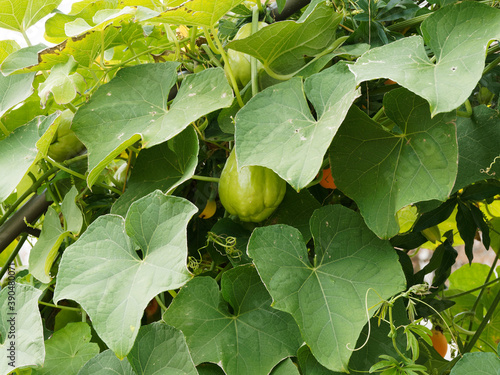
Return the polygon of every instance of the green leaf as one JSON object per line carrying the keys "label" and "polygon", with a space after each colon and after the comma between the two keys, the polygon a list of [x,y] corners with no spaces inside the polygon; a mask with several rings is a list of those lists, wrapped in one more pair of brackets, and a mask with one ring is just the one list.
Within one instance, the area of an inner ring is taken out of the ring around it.
{"label": "green leaf", "polygon": [[73,185],[68,193],[65,196],[61,208],[65,222],[65,226],[66,230],[71,232],[76,235],[79,234],[83,224],[83,217],[80,209],[75,202],[78,192],[75,186]]}
{"label": "green leaf", "polygon": [[[63,42],[68,36],[65,31],[65,24],[79,19],[88,23],[92,23],[92,19],[98,10],[101,10],[110,8],[114,9],[118,2],[116,1],[98,0],[96,1],[81,1],[73,4],[72,9],[69,14],[60,13],[56,13],[45,22],[45,39],[50,42],[55,44]],[[74,13],[73,8],[77,8]]]}
{"label": "green leaf", "polygon": [[127,357],[132,366],[137,374],[142,375],[169,374],[175,374],[198,375],[194,364],[189,352],[184,335],[180,331],[161,322],[155,322],[141,328],[133,348]]}
{"label": "green leaf", "polygon": [[80,107],[74,118],[72,128],[77,136],[86,146],[89,152],[89,166],[88,185],[92,186],[103,169],[111,160],[129,146],[142,138],[144,147],[151,147],[168,140],[176,135],[200,117],[215,110],[231,104],[233,98],[232,91],[221,68],[207,69],[200,73],[187,76],[172,104],[168,107],[168,94],[177,79],[176,70],[179,63],[170,63],[146,64],[121,69],[111,82],[100,87],[93,95],[89,103]]}
{"label": "green leaf", "polygon": [[32,365],[42,365],[45,355],[45,350],[43,342],[43,328],[38,306],[38,299],[41,295],[42,291],[28,285],[20,284],[13,280],[15,275],[8,272],[8,285],[5,286],[0,293],[0,337],[2,341],[0,348],[0,354],[2,359],[0,362],[0,375],[7,375],[16,368]]}
{"label": "green leaf", "polygon": [[59,247],[66,236],[70,233],[62,229],[58,213],[50,206],[45,216],[42,229],[42,232],[39,239],[30,251],[29,264],[30,273],[40,281],[44,283],[49,283],[52,278],[50,274],[50,270],[58,252]]}
{"label": "green leaf", "polygon": [[180,0],[174,0],[167,3],[171,9],[162,13],[151,21],[180,25],[185,25],[205,27],[212,27],[228,12],[244,0],[195,0],[187,2]]}
{"label": "green leaf", "polygon": [[[487,277],[488,273],[490,267],[484,264],[477,263],[473,263],[468,266],[463,266],[456,270],[450,275],[449,280],[449,289],[451,289],[463,291],[467,291],[482,286]],[[473,295],[478,295],[480,291],[473,292]]]}
{"label": "green leaf", "polygon": [[27,47],[17,50],[4,59],[0,67],[1,71],[4,75],[8,75],[13,73],[17,71],[38,63],[38,53],[48,47],[43,44],[38,44],[36,45]]}
{"label": "green leaf", "polygon": [[[283,359],[294,354],[302,341],[296,325],[288,314],[270,308],[271,299],[253,266],[245,264],[223,273],[220,292],[215,279],[207,277],[197,277],[190,281],[179,293],[163,316],[163,320],[184,332],[195,365],[204,362],[219,363],[227,375],[239,375],[268,374],[275,365]],[[228,302],[231,307],[229,311]]]}
{"label": "green leaf", "polygon": [[26,31],[31,26],[53,11],[61,2],[61,0],[0,0],[0,9],[2,9],[0,16],[0,28],[22,32]]}
{"label": "green leaf", "polygon": [[292,361],[289,357],[283,361],[279,363],[276,367],[275,366],[270,374],[271,375],[300,375],[299,371],[297,367]]}
{"label": "green leaf", "polygon": [[[69,37],[74,37],[92,31],[101,31],[112,25],[119,26],[121,22],[131,18],[137,13],[137,8],[125,7],[121,9],[98,9],[89,22],[83,19],[78,17],[72,21],[68,22],[65,22],[64,26],[65,34]],[[137,15],[137,20],[140,21],[141,17]],[[156,11],[154,15],[157,15]]]}
{"label": "green leaf", "polygon": [[496,177],[500,175],[500,153],[498,147],[498,139],[500,139],[500,120],[498,112],[483,105],[473,108],[473,116],[469,118],[457,117],[457,129],[459,152],[458,172],[453,192],[454,192],[471,184],[486,179]]}
{"label": "green leaf", "polygon": [[314,8],[313,12],[302,22],[290,21],[277,22],[263,28],[248,38],[233,41],[228,44],[229,48],[254,56],[261,61],[268,72],[284,75],[291,74],[301,69],[306,63],[305,56],[316,56],[332,45],[335,40],[336,30],[342,18],[341,14],[337,13],[333,7],[323,2]]}
{"label": "green leaf", "polygon": [[53,333],[50,339],[45,341],[45,347],[47,352],[44,364],[42,368],[37,368],[32,370],[32,375],[48,375],[55,374],[76,375],[85,363],[99,353],[99,349],[98,344],[90,342],[91,336],[91,330],[89,324],[82,322],[68,324],[62,329]]}
{"label": "green leaf", "polygon": [[366,310],[380,302],[380,298],[387,298],[405,289],[405,279],[395,251],[388,242],[379,239],[367,228],[360,215],[340,205],[332,205],[316,210],[311,219],[311,230],[315,243],[315,255],[313,265],[308,260],[309,254],[301,235],[297,229],[282,225],[264,227],[255,229],[248,244],[248,253],[253,259],[259,273],[273,299],[274,308],[291,313],[298,324],[305,341],[318,361],[324,366],[335,371],[347,371],[349,358],[363,327],[375,309]]}
{"label": "green leaf", "polygon": [[[123,358],[130,350],[138,333],[143,312],[150,300],[156,295],[164,291],[178,288],[191,278],[186,266],[187,251],[186,232],[187,223],[197,209],[193,204],[179,197],[166,196],[158,190],[132,204],[125,219],[116,215],[103,215],[93,222],[76,242],[65,250],[60,264],[54,296],[55,302],[65,299],[72,299],[78,302],[89,315],[97,332],[101,338],[115,353],[119,358]],[[142,258],[136,252],[137,247],[141,250]]]}
{"label": "green leaf", "polygon": [[47,48],[39,52],[36,63],[26,67],[21,71],[25,72],[45,70],[50,70],[54,65],[66,63],[71,56],[76,62],[84,67],[90,68],[94,63],[96,58],[100,55],[102,49],[107,50],[117,45],[115,38],[119,33],[119,29],[115,27],[107,27],[102,32],[94,30],[77,37],[69,38],[56,46]]}
{"label": "green leaf", "polygon": [[78,65],[71,56],[65,64],[57,64],[52,68],[49,76],[38,88],[38,92],[43,106],[47,101],[49,94],[52,93],[54,97],[54,101],[58,104],[66,104],[71,102],[78,94],[82,94],[84,92],[86,85],[84,79],[80,74],[75,72]]}
{"label": "green leaf", "polygon": [[[306,79],[304,85],[298,77],[268,88],[253,97],[237,114],[235,135],[238,166],[262,165],[273,170],[297,190],[302,189],[315,178],[322,164],[324,155],[352,103],[358,94],[353,76],[344,64],[336,64],[335,66]],[[317,121],[312,115],[303,91],[316,109]]]}
{"label": "green leaf", "polygon": [[[395,42],[370,50],[358,59],[350,68],[355,75],[357,83],[378,78],[389,78],[429,101],[432,116],[444,112],[450,111],[460,106],[469,96],[483,74],[485,52],[490,41],[500,39],[500,11],[488,5],[474,2],[462,2],[462,3],[445,7],[435,12],[422,23],[421,30],[423,36],[414,36],[403,38]],[[436,56],[436,63],[432,62],[427,55],[424,42]]]}
{"label": "green leaf", "polygon": [[485,375],[500,374],[500,358],[494,353],[477,353],[465,353],[464,355],[456,364],[452,369],[450,375],[467,375],[471,374],[480,375]]}
{"label": "green leaf", "polygon": [[178,186],[193,176],[197,165],[198,160],[197,156],[199,151],[198,137],[193,127],[188,127],[175,137],[166,142],[160,144],[149,149],[142,150],[138,157],[127,185],[127,190],[113,205],[111,212],[124,217],[130,205],[139,198],[146,195],[151,192],[158,189],[166,193],[170,193]]}
{"label": "green leaf", "polygon": [[199,375],[225,375],[225,373],[218,365],[210,363],[204,363],[197,366],[197,368]]}
{"label": "green leaf", "polygon": [[440,114],[431,119],[428,105],[426,101],[405,89],[394,89],[383,97],[386,116],[395,122],[401,132],[388,132],[356,107],[352,107],[332,143],[330,154],[332,174],[339,189],[356,202],[369,228],[382,238],[389,238],[397,234],[399,230],[396,214],[401,208],[416,202],[435,199],[444,201],[450,193],[455,181],[458,157],[454,118],[451,114]]}
{"label": "green leaf", "polygon": [[107,375],[111,374],[122,375],[136,375],[127,359],[122,360],[120,361],[113,352],[114,351],[108,349],[102,352],[88,361],[80,370],[77,375]]}
{"label": "green leaf", "polygon": [[26,174],[32,165],[42,158],[46,154],[51,141],[56,130],[52,125],[60,113],[56,112],[49,116],[41,116],[37,117],[24,126],[17,129],[6,138],[0,141],[0,171],[2,178],[0,181],[0,201],[5,200]]}
{"label": "green leaf", "polygon": [[75,202],[75,198],[78,193],[74,185],[64,198],[62,206],[62,212],[67,225],[66,230],[61,227],[61,222],[58,213],[51,207],[48,208],[43,224],[41,235],[31,250],[29,256],[29,268],[31,274],[43,283],[49,283],[52,279],[50,272],[53,263],[58,253],[59,248],[63,240],[73,232],[74,235],[79,233],[83,223],[83,218],[81,213]]}
{"label": "green leaf", "polygon": [[9,109],[28,98],[33,91],[32,83],[35,76],[34,74],[25,74],[5,77],[0,73],[0,117],[4,115]]}
{"label": "green leaf", "polygon": [[4,62],[7,57],[15,52],[21,48],[18,43],[14,40],[0,40],[0,64]]}
{"label": "green leaf", "polygon": [[305,345],[298,349],[297,357],[300,368],[303,375],[339,375],[342,373],[332,371],[326,368],[320,364],[312,354],[309,347]]}

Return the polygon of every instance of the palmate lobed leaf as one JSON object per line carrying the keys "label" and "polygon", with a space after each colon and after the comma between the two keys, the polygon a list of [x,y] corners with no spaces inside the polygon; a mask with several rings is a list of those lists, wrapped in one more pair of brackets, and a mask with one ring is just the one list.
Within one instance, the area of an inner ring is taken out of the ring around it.
{"label": "palmate lobed leaf", "polygon": [[0,16],[0,28],[22,32],[24,32],[31,26],[54,10],[61,2],[61,0],[0,0],[0,7],[1,11]]}
{"label": "palmate lobed leaf", "polygon": [[[123,358],[131,349],[140,327],[140,320],[149,301],[158,293],[180,287],[191,278],[186,265],[187,258],[186,227],[190,218],[198,210],[193,204],[179,197],[167,196],[158,190],[132,204],[125,219],[115,215],[103,215],[93,222],[79,240],[65,250],[59,268],[54,296],[55,302],[65,299],[72,299],[78,302],[89,315],[98,334],[119,358]],[[137,246],[142,252],[142,260],[136,253]]]}
{"label": "palmate lobed leaf", "polygon": [[[252,265],[242,265],[223,273],[220,292],[215,280],[208,277],[196,277],[183,287],[163,316],[163,320],[179,329],[185,334],[187,343],[195,364],[206,362],[219,363],[227,375],[243,375],[268,374],[275,365],[285,358],[294,355],[302,342],[297,326],[289,315],[271,308],[271,298]],[[234,312],[229,311],[228,302]]]}
{"label": "palmate lobed leaf", "polygon": [[139,65],[122,69],[110,83],[101,86],[95,93],[89,103],[79,108],[74,118],[72,128],[77,136],[86,146],[89,152],[89,174],[87,179],[88,185],[92,186],[105,166],[125,149],[139,140],[143,139],[143,147],[151,147],[168,140],[184,130],[191,122],[208,113],[231,104],[233,99],[233,94],[222,69],[218,68],[205,70],[200,73],[187,76],[184,80],[179,91],[171,105],[167,106],[169,91],[177,79],[177,62]]}
{"label": "palmate lobed leaf", "polygon": [[198,375],[192,359],[189,352],[184,335],[178,330],[173,327],[167,325],[163,322],[154,322],[154,323],[142,326],[140,330],[133,348],[126,358],[119,360],[111,350],[107,350],[94,357],[85,364],[78,373],[78,375],[107,375],[111,373],[118,375],[150,375],[165,374],[188,375]]}
{"label": "palmate lobed leaf", "polygon": [[127,357],[133,368],[138,375],[172,374],[187,375],[198,375],[184,336],[182,332],[160,321],[142,327],[133,348]]}
{"label": "palmate lobed leaf", "polygon": [[[491,41],[500,39],[500,10],[487,5],[474,2],[463,2],[440,9],[427,18],[421,25],[422,36],[415,36],[404,38],[390,44],[375,48],[362,55],[350,69],[356,76],[357,83],[378,78],[389,78],[429,101],[432,116],[453,110],[461,105],[469,96],[481,77],[484,66],[484,59],[487,46]],[[436,57],[435,63],[428,58],[424,43],[429,47]]]}
{"label": "palmate lobed leaf", "polygon": [[[352,103],[359,94],[352,74],[344,64],[336,65],[306,79],[304,85],[299,78],[294,78],[286,82],[270,87],[253,97],[237,114],[235,137],[238,167],[256,165],[264,166],[273,170],[298,191],[314,179],[320,168],[326,151]],[[314,104],[317,115],[317,121],[312,114],[305,96]]]}
{"label": "palmate lobed leaf", "polygon": [[454,185],[458,167],[458,150],[455,125],[455,115],[451,113],[435,115],[431,120],[428,103],[405,88],[393,90],[384,97],[385,114],[398,126],[393,132],[387,131],[356,107],[352,107],[331,144],[330,155],[332,174],[339,189],[356,202],[369,228],[382,238],[389,238],[397,234],[399,230],[396,214],[399,209],[415,202],[437,199],[445,201]]}
{"label": "palmate lobed leaf", "polygon": [[316,211],[311,218],[311,230],[315,243],[315,255],[313,265],[308,260],[309,255],[301,234],[295,228],[282,225],[264,227],[254,230],[248,246],[248,254],[252,257],[260,276],[273,299],[273,306],[277,309],[290,313],[298,324],[305,341],[318,361],[324,366],[335,371],[347,371],[350,356],[362,329],[376,309],[367,309],[381,302],[380,298],[387,298],[405,289],[404,275],[395,252],[388,242],[379,239],[367,228],[360,215],[342,206],[334,205],[324,207]]}

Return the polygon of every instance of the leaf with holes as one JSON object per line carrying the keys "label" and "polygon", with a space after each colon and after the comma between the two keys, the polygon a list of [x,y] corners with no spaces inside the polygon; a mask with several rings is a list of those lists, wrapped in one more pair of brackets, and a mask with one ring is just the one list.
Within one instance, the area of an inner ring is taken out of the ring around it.
{"label": "leaf with holes", "polygon": [[146,64],[123,68],[110,83],[101,86],[92,97],[89,103],[82,106],[75,115],[72,128],[77,136],[86,146],[89,152],[89,174],[87,179],[88,185],[92,186],[105,166],[124,150],[139,140],[143,139],[143,147],[151,147],[168,140],[184,130],[190,123],[215,110],[232,104],[233,94],[222,69],[218,68],[205,70],[200,73],[187,76],[184,80],[179,91],[171,105],[167,105],[169,92],[177,79],[176,70],[179,64],[175,62],[153,64]]}
{"label": "leaf with holes", "polygon": [[[424,21],[421,26],[422,35],[403,38],[390,44],[372,49],[360,57],[350,68],[355,75],[357,83],[379,78],[389,78],[429,101],[432,116],[453,110],[461,105],[469,96],[482,75],[487,47],[491,41],[500,39],[500,10],[487,5],[473,2],[463,2],[445,7],[435,12]],[[424,43],[430,48],[436,58],[435,62],[429,59]]]}
{"label": "leaf with holes", "polygon": [[[352,103],[358,95],[353,75],[344,64],[336,64],[335,66],[312,76],[303,83],[301,79],[295,78],[283,83],[270,87],[253,97],[237,114],[235,135],[238,166],[262,165],[273,170],[298,191],[314,179],[320,168],[326,151]],[[311,114],[304,92],[316,109],[317,119]]]}

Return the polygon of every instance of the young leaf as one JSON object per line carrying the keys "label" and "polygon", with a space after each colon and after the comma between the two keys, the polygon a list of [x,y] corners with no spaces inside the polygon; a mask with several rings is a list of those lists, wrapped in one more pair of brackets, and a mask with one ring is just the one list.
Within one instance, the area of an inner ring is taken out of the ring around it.
{"label": "young leaf", "polygon": [[[429,101],[431,116],[453,110],[461,105],[469,96],[481,77],[484,66],[484,58],[489,42],[500,38],[500,11],[488,5],[474,2],[461,2],[461,3],[445,7],[435,12],[424,21],[421,26],[422,35],[403,38],[395,42],[370,50],[358,59],[350,68],[355,75],[357,83],[378,78],[389,78]],[[436,62],[432,62],[427,55],[424,42],[434,54]]]}
{"label": "young leaf", "polygon": [[[184,333],[195,364],[206,362],[220,363],[227,375],[243,375],[268,374],[275,365],[283,359],[296,353],[302,341],[297,327],[290,315],[271,309],[271,299],[254,268],[250,265],[237,267],[223,274],[220,292],[215,280],[208,277],[196,277],[183,288],[163,316],[164,320]],[[228,302],[234,312],[230,314]]]}
{"label": "young leaf", "polygon": [[316,211],[311,218],[311,230],[315,243],[315,256],[313,265],[308,260],[309,255],[300,233],[294,228],[283,225],[270,226],[255,229],[248,245],[248,253],[253,259],[259,273],[273,299],[273,307],[292,314],[313,354],[322,365],[334,371],[347,371],[348,361],[360,333],[375,309],[367,310],[371,307],[405,288],[405,278],[395,252],[388,242],[379,239],[367,228],[359,214],[338,205],[324,207]]}
{"label": "young leaf", "polygon": [[[353,76],[344,64],[337,64],[334,66],[305,80],[305,84],[298,78],[270,87],[253,97],[237,114],[235,135],[238,166],[262,165],[273,170],[298,191],[314,179],[320,168],[326,151],[352,103],[358,95]],[[316,108],[317,120],[312,115],[303,91]]]}
{"label": "young leaf", "polygon": [[80,74],[75,72],[77,64],[71,56],[65,64],[58,64],[53,67],[48,78],[38,87],[38,92],[43,106],[47,101],[49,94],[52,93],[54,97],[54,101],[59,104],[65,104],[69,103],[75,98],[77,94],[82,94],[84,91],[86,86],[84,78]]}
{"label": "young leaf", "polygon": [[369,228],[382,238],[390,238],[398,233],[399,227],[396,218],[397,211],[403,207],[416,202],[434,199],[446,200],[456,179],[458,153],[453,114],[440,114],[431,119],[427,101],[402,88],[390,92],[384,96],[384,105],[387,116],[397,124],[402,133],[392,133],[385,130],[357,107],[352,107],[332,143],[330,154],[333,176],[338,187],[358,204]]}
{"label": "young leaf", "polygon": [[[164,195],[158,190],[132,204],[125,219],[116,215],[103,215],[93,222],[79,240],[65,250],[60,264],[54,296],[55,302],[65,299],[72,299],[78,302],[89,315],[98,334],[119,358],[123,358],[131,349],[140,327],[140,320],[147,305],[152,298],[161,292],[180,287],[191,278],[186,265],[187,256],[186,227],[189,220],[197,210],[194,205],[182,198]],[[137,247],[142,251],[142,259],[136,252]]]}

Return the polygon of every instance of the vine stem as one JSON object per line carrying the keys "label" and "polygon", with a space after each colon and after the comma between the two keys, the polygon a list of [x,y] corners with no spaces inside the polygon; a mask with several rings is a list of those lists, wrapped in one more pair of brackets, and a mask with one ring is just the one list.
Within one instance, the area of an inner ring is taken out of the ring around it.
{"label": "vine stem", "polygon": [[471,340],[466,343],[464,351],[466,352],[470,352],[479,338],[484,329],[489,322],[492,316],[495,311],[497,306],[500,302],[500,291],[499,291],[496,296],[489,308],[487,312]]}
{"label": "vine stem", "polygon": [[210,177],[204,176],[194,175],[190,178],[197,180],[211,182],[219,183],[219,180],[221,179],[214,177]]}
{"label": "vine stem", "polygon": [[[48,161],[59,169],[64,171],[76,177],[85,181],[86,181],[86,177],[83,175],[70,169],[59,163],[49,158],[47,158]],[[123,195],[122,191],[114,187],[105,184],[100,182],[95,182],[94,184],[96,185],[112,191],[119,195]]]}
{"label": "vine stem", "polygon": [[223,48],[222,44],[217,35],[214,32],[213,37],[214,35],[214,40],[217,45],[219,53],[220,53],[225,65],[227,68],[228,73],[230,77],[231,83],[235,92],[236,97],[239,105],[242,107],[244,106],[244,103],[241,97],[239,89],[234,76],[233,72],[229,63],[227,55]]}
{"label": "vine stem", "polygon": [[22,28],[21,27],[20,31],[22,35],[28,46],[32,46],[32,44],[29,38],[26,33],[26,31]]}
{"label": "vine stem", "polygon": [[[258,79],[257,60],[254,56],[250,56],[251,70],[251,80],[252,92],[252,96],[256,95],[258,91]],[[259,9],[256,5],[252,9],[252,25],[251,34],[257,33],[258,29],[259,13]],[[256,0],[257,3],[260,4],[260,0]]]}
{"label": "vine stem", "polygon": [[167,307],[165,306],[157,294],[155,297],[155,299],[162,310],[165,311],[167,310]]}
{"label": "vine stem", "polygon": [[483,71],[483,75],[484,75],[488,73],[497,66],[500,62],[500,56],[499,56],[491,62],[485,67]]}
{"label": "vine stem", "polygon": [[499,277],[482,285],[482,286],[474,288],[470,290],[464,292],[449,296],[446,297],[446,299],[451,299],[461,297],[461,296],[469,294],[479,290],[484,289],[484,288],[500,281],[500,277]]}
{"label": "vine stem", "polygon": [[38,303],[42,305],[59,309],[64,310],[80,312],[83,310],[80,308],[76,308],[74,307],[57,305],[50,303],[42,301],[38,301]]}
{"label": "vine stem", "polygon": [[181,51],[180,45],[176,35],[172,30],[170,26],[170,25],[165,24],[164,27],[165,30],[169,38],[174,42],[176,51],[175,53],[175,57],[177,61],[180,59]]}
{"label": "vine stem", "polygon": [[28,234],[24,233],[13,251],[10,255],[6,262],[3,266],[0,271],[0,280],[4,276],[10,266],[10,265],[16,257],[23,245],[27,238]]}
{"label": "vine stem", "polygon": [[[498,260],[499,259],[499,255],[497,252],[496,254],[484,283],[488,283],[489,280],[491,276],[492,276]],[[471,309],[471,311],[475,311],[484,293],[485,289],[483,283],[483,288],[481,288],[481,290],[474,303]],[[475,344],[476,340],[477,342],[478,336],[474,335],[470,341],[466,340],[465,347],[468,348],[470,344],[473,340]],[[472,319],[469,324],[469,329],[467,330],[471,331],[473,322],[472,323]],[[476,335],[479,330],[479,334],[480,334],[482,330],[477,329],[476,333]],[[486,316],[480,326],[480,328],[483,323],[486,318]],[[470,351],[470,348],[469,350],[466,351]]]}

